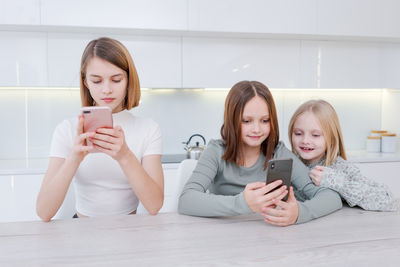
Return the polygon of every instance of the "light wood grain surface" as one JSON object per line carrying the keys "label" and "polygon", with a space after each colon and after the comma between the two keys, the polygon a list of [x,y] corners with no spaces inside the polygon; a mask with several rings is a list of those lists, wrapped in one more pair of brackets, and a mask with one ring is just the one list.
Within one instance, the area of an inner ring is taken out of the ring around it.
{"label": "light wood grain surface", "polygon": [[244,216],[225,218],[199,218],[170,213],[160,214],[155,216],[145,215],[134,215],[52,221],[51,223],[38,222],[0,223],[0,266],[186,266],[339,266],[400,266],[400,212],[367,212],[359,209],[346,207],[330,215],[307,223],[280,228],[266,224],[259,215]]}

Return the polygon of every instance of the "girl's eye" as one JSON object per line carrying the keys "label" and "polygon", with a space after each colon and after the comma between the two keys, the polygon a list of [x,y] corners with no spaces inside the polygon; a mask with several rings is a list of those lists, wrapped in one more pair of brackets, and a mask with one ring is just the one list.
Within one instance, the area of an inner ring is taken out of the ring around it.
{"label": "girl's eye", "polygon": [[294,132],[294,135],[299,136],[302,134],[299,132]]}
{"label": "girl's eye", "polygon": [[249,123],[249,120],[242,120],[242,123]]}
{"label": "girl's eye", "polygon": [[264,118],[263,123],[266,123],[270,122],[270,119],[265,119]]}
{"label": "girl's eye", "polygon": [[97,84],[101,82],[100,80],[95,80],[97,81],[92,81],[92,83]]}
{"label": "girl's eye", "polygon": [[113,82],[118,83],[122,80],[113,80]]}
{"label": "girl's eye", "polygon": [[314,134],[313,137],[320,137],[320,135],[316,134]]}

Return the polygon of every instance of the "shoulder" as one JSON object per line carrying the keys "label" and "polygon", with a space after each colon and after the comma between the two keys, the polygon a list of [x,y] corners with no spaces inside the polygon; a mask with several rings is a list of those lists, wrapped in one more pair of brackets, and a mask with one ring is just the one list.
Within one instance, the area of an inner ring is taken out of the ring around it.
{"label": "shoulder", "polygon": [[211,139],[208,144],[207,146],[207,150],[209,150],[220,153],[223,153],[225,149],[225,146],[223,140],[219,139]]}
{"label": "shoulder", "polygon": [[117,124],[120,123],[123,125],[124,130],[126,130],[131,131],[135,133],[144,133],[147,135],[156,132],[160,132],[161,134],[161,130],[158,124],[153,119],[145,117],[136,116],[131,113],[127,111],[121,117],[119,121],[116,121]]}
{"label": "shoulder", "polygon": [[71,132],[76,132],[77,125],[78,123],[78,119],[76,118],[72,118],[70,119],[66,119],[61,122],[55,127],[54,134],[56,134],[63,135],[68,134]]}
{"label": "shoulder", "polygon": [[275,146],[274,154],[274,158],[290,157],[295,156],[285,145],[283,141],[279,141],[276,147]]}
{"label": "shoulder", "polygon": [[355,164],[346,160],[339,156],[338,155],[329,167],[336,169],[345,170],[345,169],[348,170],[350,169],[354,171],[358,171],[359,169]]}

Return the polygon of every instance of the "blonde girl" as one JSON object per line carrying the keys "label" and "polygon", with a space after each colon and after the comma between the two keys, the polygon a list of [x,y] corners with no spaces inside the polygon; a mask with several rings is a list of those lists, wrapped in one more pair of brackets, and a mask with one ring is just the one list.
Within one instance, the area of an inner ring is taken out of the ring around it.
{"label": "blonde girl", "polygon": [[[277,116],[273,98],[269,90],[264,84],[254,81],[243,81],[234,85],[228,94],[225,104],[224,120],[221,130],[222,140],[211,140],[200,158],[192,175],[184,187],[179,200],[179,212],[183,214],[208,217],[219,216],[229,216],[252,213],[259,213],[263,215],[266,222],[273,225],[284,226],[308,221],[328,214],[342,207],[339,195],[330,189],[315,186],[308,177],[308,168],[279,141],[279,134]],[[293,158],[292,187],[288,188],[281,186],[281,180],[265,185],[267,162],[273,158]],[[304,197],[303,201],[296,201],[294,190]],[[289,193],[287,202],[281,200]],[[279,189],[273,191],[274,187]]]}
{"label": "blonde girl", "polygon": [[347,161],[340,125],[337,115],[333,107],[327,102],[323,100],[311,100],[302,104],[294,113],[289,124],[289,137],[293,151],[308,167],[310,171],[309,175],[315,185],[329,188],[338,192],[341,196],[351,207],[358,206],[367,210],[391,211],[396,210],[396,205],[392,195],[387,186],[376,182],[366,178],[355,165]]}

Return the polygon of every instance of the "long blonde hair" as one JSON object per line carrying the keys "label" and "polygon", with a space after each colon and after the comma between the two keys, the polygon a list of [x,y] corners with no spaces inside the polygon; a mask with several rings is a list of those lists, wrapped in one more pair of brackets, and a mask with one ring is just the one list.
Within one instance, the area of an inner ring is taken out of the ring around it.
{"label": "long blonde hair", "polygon": [[325,140],[326,146],[326,152],[325,154],[326,158],[325,162],[325,166],[330,166],[333,162],[337,156],[341,156],[342,158],[346,160],[346,156],[342,134],[337,114],[334,108],[327,101],[321,100],[309,100],[301,105],[295,112],[292,117],[289,124],[289,138],[293,152],[296,153],[293,146],[292,137],[294,125],[295,122],[299,116],[308,111],[313,113],[318,120],[321,126]]}

